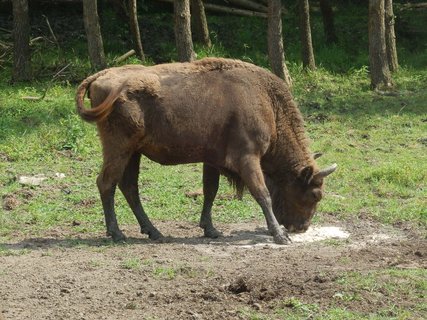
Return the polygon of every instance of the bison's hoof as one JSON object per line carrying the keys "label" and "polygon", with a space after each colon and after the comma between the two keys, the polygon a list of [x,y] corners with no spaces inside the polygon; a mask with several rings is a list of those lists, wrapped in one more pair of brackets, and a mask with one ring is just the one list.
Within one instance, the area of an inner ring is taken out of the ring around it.
{"label": "bison's hoof", "polygon": [[288,234],[277,234],[273,236],[273,239],[276,244],[279,244],[284,245],[288,244],[292,242]]}
{"label": "bison's hoof", "polygon": [[148,232],[149,238],[149,239],[154,241],[162,239],[164,237],[161,232],[160,233],[157,229],[153,229],[155,230],[152,230]]}
{"label": "bison's hoof", "polygon": [[117,243],[120,242],[125,242],[126,240],[126,236],[120,231],[118,232],[113,232],[115,233],[107,232],[107,235],[110,235],[112,237],[113,241]]}
{"label": "bison's hoof", "polygon": [[223,236],[223,234],[219,231],[213,227],[211,228],[205,228],[204,231],[204,236],[208,238],[214,238],[212,239],[218,238]]}

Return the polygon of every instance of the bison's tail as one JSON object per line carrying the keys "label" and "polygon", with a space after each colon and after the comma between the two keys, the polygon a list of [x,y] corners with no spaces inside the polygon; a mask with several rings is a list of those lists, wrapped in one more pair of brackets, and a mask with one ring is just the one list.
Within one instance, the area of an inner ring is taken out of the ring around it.
{"label": "bison's tail", "polygon": [[113,109],[113,105],[115,101],[118,97],[123,87],[121,86],[116,89],[111,91],[108,95],[106,99],[99,105],[93,108],[89,109],[85,108],[84,103],[84,98],[87,91],[91,83],[101,76],[107,72],[107,70],[103,70],[85,79],[78,87],[75,99],[76,99],[76,105],[78,113],[82,119],[88,122],[97,122],[101,121],[107,117],[111,113]]}
{"label": "bison's tail", "polygon": [[224,169],[220,169],[220,173],[225,176],[230,184],[233,188],[236,194],[236,198],[240,200],[242,200],[244,191],[245,191],[245,185],[243,181],[238,174],[235,173],[231,171]]}
{"label": "bison's tail", "polygon": [[237,177],[233,176],[233,178],[228,177],[228,180],[231,185],[235,191],[237,199],[242,200],[245,189],[245,185],[243,181],[240,177]]}

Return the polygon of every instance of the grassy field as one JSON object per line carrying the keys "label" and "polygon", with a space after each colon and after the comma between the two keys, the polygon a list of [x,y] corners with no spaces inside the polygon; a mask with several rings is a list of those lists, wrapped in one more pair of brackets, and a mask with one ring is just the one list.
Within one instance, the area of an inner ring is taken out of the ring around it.
{"label": "grassy field", "polygon": [[[318,210],[344,218],[368,217],[387,223],[409,221],[425,227],[427,216],[426,190],[427,172],[427,113],[427,72],[402,70],[394,76],[398,88],[390,95],[370,92],[368,76],[364,70],[343,75],[334,75],[323,70],[308,74],[294,70],[295,83],[294,94],[306,119],[307,132],[312,141],[311,149],[325,154],[318,162],[324,166],[334,162],[338,163],[340,169],[327,180],[327,195]],[[1,86],[0,91],[0,171],[1,196],[4,202],[9,199],[12,210],[7,210],[4,204],[0,220],[0,229],[3,237],[10,236],[16,230],[32,233],[50,228],[74,225],[82,231],[103,228],[103,221],[95,181],[101,162],[101,152],[95,127],[82,122],[74,111],[74,85],[56,85],[49,89],[45,99],[38,101],[29,101],[22,98],[40,95],[44,84]],[[201,166],[197,164],[164,168],[144,158],[140,182],[143,201],[149,214],[156,219],[181,219],[197,221],[202,199],[194,199],[185,195],[201,187]],[[233,192],[224,180],[221,184],[220,196],[215,205],[215,220],[227,222],[261,217],[258,208],[248,195],[241,201],[229,201]],[[122,197],[118,198],[118,215],[123,224],[135,222]],[[43,174],[47,179],[39,186],[26,186],[19,183],[19,176],[32,176]],[[65,178],[57,178],[57,173],[65,174]]]}
{"label": "grassy field", "polygon": [[[313,223],[321,223],[325,214],[346,221],[367,219],[394,225],[407,224],[425,234],[427,223],[427,74],[424,51],[412,48],[409,39],[403,39],[400,50],[402,67],[393,77],[396,88],[390,92],[370,92],[366,56],[359,51],[348,54],[350,46],[363,47],[364,36],[339,27],[339,36],[347,40],[338,47],[316,46],[319,69],[314,72],[304,72],[297,59],[299,49],[291,30],[285,31],[290,71],[294,81],[293,93],[303,113],[312,151],[324,153],[318,162],[322,167],[337,162],[339,170],[327,179],[326,194]],[[101,165],[101,151],[95,127],[83,122],[75,113],[74,98],[77,81],[83,78],[90,68],[84,53],[86,48],[81,38],[76,37],[70,45],[74,49],[61,58],[54,45],[45,43],[36,45],[33,59],[37,81],[9,85],[10,66],[0,68],[0,242],[6,242],[17,236],[37,237],[53,230],[69,230],[86,233],[105,230],[104,220],[95,180]],[[149,216],[156,220],[198,221],[203,197],[189,197],[188,193],[201,189],[201,164],[165,167],[143,158],[139,183],[142,201]],[[416,299],[426,294],[425,269],[399,270],[390,268],[367,273],[347,273],[335,281],[343,288],[335,299],[348,302],[359,299],[357,293],[362,290],[374,293],[379,290]],[[198,56],[223,56],[240,58],[267,67],[267,56],[262,50],[265,25],[256,21],[242,31],[240,19],[220,20],[214,17],[210,20],[215,47],[209,50],[196,47]],[[366,315],[337,306],[324,309],[315,304],[295,298],[284,302],[276,311],[277,316],[286,319],[411,319],[426,311],[426,306],[421,304],[417,310],[409,311],[390,304],[373,315]],[[248,193],[241,202],[233,199],[233,191],[223,178],[213,210],[214,220],[226,223],[262,219],[262,213]],[[161,59],[167,61],[175,59],[174,46],[164,40],[161,32],[159,42],[153,46],[148,64],[155,63],[154,52],[162,52]],[[136,220],[119,191],[116,205],[119,225],[136,224]],[[112,53],[107,54],[110,64],[119,53],[119,44],[112,40],[105,45]],[[37,176],[45,178],[38,186],[20,183],[22,176]],[[131,270],[140,268],[140,260],[131,258],[123,263],[124,268]],[[268,319],[260,313],[242,309],[242,314],[249,319]],[[52,81],[51,76],[67,63],[72,63],[61,78]],[[317,16],[314,40],[321,41],[321,25]],[[234,30],[242,37],[237,45],[227,30]],[[143,23],[166,24],[160,15],[157,20]],[[45,99],[31,100],[27,97],[41,97],[47,88]],[[0,246],[0,256],[12,253]],[[111,26],[107,26],[106,32],[118,32]],[[168,270],[158,269],[161,278]],[[361,25],[367,21],[354,20],[354,24]],[[24,249],[13,254],[27,254]],[[130,63],[138,63],[137,59],[129,59]]]}

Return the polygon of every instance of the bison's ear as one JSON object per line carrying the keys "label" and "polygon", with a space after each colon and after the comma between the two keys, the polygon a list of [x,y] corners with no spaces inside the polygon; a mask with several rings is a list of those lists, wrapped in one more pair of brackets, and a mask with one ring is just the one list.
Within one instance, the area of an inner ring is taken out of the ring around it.
{"label": "bison's ear", "polygon": [[307,166],[302,169],[299,174],[299,179],[303,184],[308,185],[312,179],[314,170],[312,166]]}

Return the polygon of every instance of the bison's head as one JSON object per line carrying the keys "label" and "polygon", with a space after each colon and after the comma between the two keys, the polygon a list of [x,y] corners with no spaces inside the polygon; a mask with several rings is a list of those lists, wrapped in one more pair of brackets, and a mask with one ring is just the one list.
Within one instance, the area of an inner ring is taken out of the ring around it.
{"label": "bison's head", "polygon": [[305,232],[308,228],[312,218],[316,210],[317,206],[323,195],[323,182],[324,178],[336,170],[337,165],[335,164],[327,168],[316,172],[313,166],[308,166],[301,170],[296,178],[289,181],[276,182],[272,179],[267,179],[267,184],[271,194],[274,213],[278,222],[286,227],[289,232]]}

